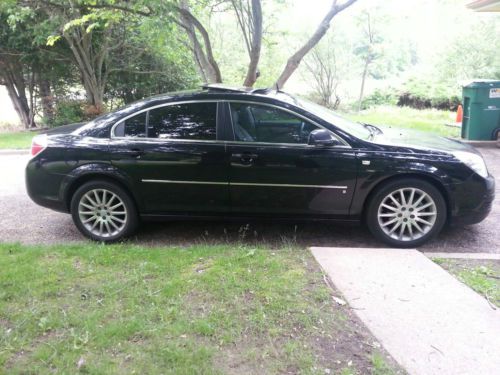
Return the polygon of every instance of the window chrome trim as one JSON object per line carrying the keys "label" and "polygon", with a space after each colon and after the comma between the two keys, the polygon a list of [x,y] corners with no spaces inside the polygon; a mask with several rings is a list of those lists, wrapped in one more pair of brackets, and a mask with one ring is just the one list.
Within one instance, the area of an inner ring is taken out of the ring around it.
{"label": "window chrome trim", "polygon": [[327,185],[312,185],[290,184],[282,184],[260,183],[232,183],[232,182],[228,184],[230,185],[241,186],[257,186],[276,187],[280,187],[301,188],[314,188],[335,189],[340,189],[344,190],[348,188],[347,186]]}
{"label": "window chrome trim", "polygon": [[[164,138],[142,137],[124,137],[115,136],[115,128],[122,122],[141,113],[155,109],[175,105],[198,103],[227,103],[229,106],[229,112],[233,134],[234,134],[234,128],[230,105],[231,102],[261,105],[271,107],[288,112],[307,121],[321,128],[329,131],[344,144],[343,146],[325,147],[321,149],[350,149],[352,148],[344,139],[323,126],[312,120],[289,109],[272,104],[254,101],[213,99],[201,99],[199,100],[189,100],[159,104],[151,107],[145,108],[127,116],[114,123],[110,132],[110,139],[147,140],[151,140],[165,142],[165,141],[172,142],[206,143],[217,144],[259,145],[266,146],[291,146],[304,148],[308,147],[317,148],[317,146],[312,146],[307,144],[297,143],[281,143],[259,142],[230,141],[217,139],[213,140],[176,139]],[[216,108],[216,119],[218,119],[219,104]],[[217,122],[216,124],[216,132],[217,130]]]}
{"label": "window chrome trim", "polygon": [[281,145],[309,145],[306,143],[283,143],[261,142],[252,142],[236,141],[236,137],[234,133],[234,127],[231,108],[231,103],[239,103],[266,106],[278,109],[291,114],[304,120],[309,122],[314,125],[320,128],[328,131],[337,139],[345,145],[330,147],[333,148],[352,148],[343,138],[334,133],[329,129],[328,129],[307,117],[297,113],[294,111],[287,108],[278,106],[273,104],[253,101],[245,100],[226,100],[229,105],[229,111],[233,133],[235,138],[234,142],[248,144],[258,144]]}
{"label": "window chrome trim", "polygon": [[225,182],[205,181],[195,181],[175,180],[168,180],[148,179],[142,179],[141,181],[145,183],[161,183],[182,184],[186,184],[207,185],[229,185],[229,182]]}
{"label": "window chrome trim", "polygon": [[198,181],[176,180],[169,180],[147,179],[140,180],[144,183],[160,183],[183,184],[208,185],[246,186],[274,187],[304,188],[312,188],[335,189],[339,189],[344,190],[348,189],[348,186],[326,185],[312,185],[290,184],[257,183],[220,182],[212,181]]}
{"label": "window chrome trim", "polygon": [[[216,103],[216,132],[217,130],[217,118],[219,107],[219,103],[224,101],[219,99],[202,99],[198,100],[190,100],[164,103],[160,104],[150,107],[142,109],[121,119],[113,124],[110,131],[110,139],[128,139],[151,140],[165,140],[172,141],[170,140],[184,141],[213,142],[218,141],[217,139],[213,141],[211,140],[201,140],[179,139],[158,138],[152,137],[121,137],[115,135],[115,129],[120,123],[125,121],[130,118],[140,114],[144,112],[164,107],[175,105],[189,104],[198,103]],[[149,114],[147,116],[149,119]],[[147,126],[148,124],[144,125]]]}

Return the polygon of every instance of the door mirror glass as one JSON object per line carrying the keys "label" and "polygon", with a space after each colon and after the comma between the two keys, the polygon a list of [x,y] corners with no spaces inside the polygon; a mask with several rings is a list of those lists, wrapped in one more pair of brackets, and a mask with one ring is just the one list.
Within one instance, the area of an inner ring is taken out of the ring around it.
{"label": "door mirror glass", "polygon": [[329,131],[325,129],[316,129],[310,133],[309,138],[308,144],[316,146],[338,146],[342,143]]}

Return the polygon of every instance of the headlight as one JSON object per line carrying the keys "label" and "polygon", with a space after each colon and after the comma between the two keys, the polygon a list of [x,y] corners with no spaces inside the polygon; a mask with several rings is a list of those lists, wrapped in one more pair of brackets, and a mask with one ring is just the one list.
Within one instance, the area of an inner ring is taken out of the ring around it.
{"label": "headlight", "polygon": [[469,167],[478,174],[484,178],[488,177],[488,171],[485,163],[483,158],[479,155],[470,152],[462,151],[456,151],[452,153],[456,158]]}

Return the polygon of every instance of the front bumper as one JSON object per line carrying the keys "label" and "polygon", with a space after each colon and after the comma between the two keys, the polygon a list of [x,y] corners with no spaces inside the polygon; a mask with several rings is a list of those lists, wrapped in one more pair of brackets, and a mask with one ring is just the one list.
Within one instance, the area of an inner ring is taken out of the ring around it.
{"label": "front bumper", "polygon": [[467,225],[476,224],[482,221],[488,216],[491,211],[495,197],[495,180],[493,176],[488,176],[487,178],[483,178],[475,174],[468,181],[454,186],[452,194],[453,206],[451,213],[450,223],[454,225]]}

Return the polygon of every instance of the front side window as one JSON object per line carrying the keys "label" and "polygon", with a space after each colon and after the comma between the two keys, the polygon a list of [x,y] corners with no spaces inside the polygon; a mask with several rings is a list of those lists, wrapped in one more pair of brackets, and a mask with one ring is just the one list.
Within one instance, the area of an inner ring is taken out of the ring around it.
{"label": "front side window", "polygon": [[174,139],[199,140],[216,140],[216,125],[217,103],[189,103],[185,104],[170,105],[150,110],[148,122],[148,138]]}
{"label": "front side window", "polygon": [[245,103],[230,103],[234,133],[237,141],[250,142],[278,143],[307,144],[310,133],[318,127],[299,117],[277,108],[261,105]]}
{"label": "front side window", "polygon": [[131,138],[140,137],[146,137],[146,124],[147,112],[144,112],[129,118],[118,123],[114,131],[115,136],[120,137],[133,137]]}

